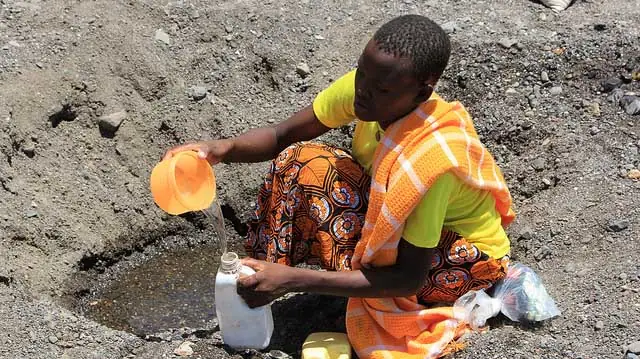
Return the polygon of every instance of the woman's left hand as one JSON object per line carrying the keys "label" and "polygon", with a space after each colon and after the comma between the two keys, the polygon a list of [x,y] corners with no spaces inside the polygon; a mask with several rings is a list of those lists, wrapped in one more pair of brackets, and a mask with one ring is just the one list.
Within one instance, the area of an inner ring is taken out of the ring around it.
{"label": "woman's left hand", "polygon": [[257,260],[249,258],[242,259],[242,264],[254,269],[256,273],[252,275],[239,278],[237,282],[237,292],[245,301],[250,308],[256,308],[268,304],[286,294],[290,291],[291,285],[296,268],[294,268],[284,265]]}

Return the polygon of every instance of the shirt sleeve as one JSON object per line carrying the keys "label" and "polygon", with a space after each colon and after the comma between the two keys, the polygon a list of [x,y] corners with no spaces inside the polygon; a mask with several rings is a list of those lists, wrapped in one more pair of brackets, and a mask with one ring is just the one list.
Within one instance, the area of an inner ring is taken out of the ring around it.
{"label": "shirt sleeve", "polygon": [[456,191],[457,183],[455,174],[447,172],[436,179],[430,188],[428,189],[423,198],[407,219],[402,237],[407,241],[415,246],[423,248],[436,248],[439,242],[449,202],[451,197]]}
{"label": "shirt sleeve", "polygon": [[313,109],[316,116],[321,123],[330,128],[337,128],[348,124],[355,119],[354,101],[355,97],[355,70],[352,70],[335,81],[328,87],[317,95],[313,102]]}

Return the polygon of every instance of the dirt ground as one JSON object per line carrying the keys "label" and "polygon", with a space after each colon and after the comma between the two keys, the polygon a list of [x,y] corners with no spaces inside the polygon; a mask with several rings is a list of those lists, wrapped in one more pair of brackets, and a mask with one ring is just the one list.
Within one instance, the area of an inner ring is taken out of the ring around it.
{"label": "dirt ground", "polygon": [[[640,180],[633,179],[640,164],[640,115],[628,115],[607,91],[619,85],[623,92],[640,92],[640,82],[629,77],[640,68],[640,0],[579,0],[559,15],[531,1],[331,0],[128,1],[0,0],[0,311],[0,358],[169,358],[185,338],[195,343],[193,358],[263,357],[271,350],[282,350],[295,357],[302,338],[312,330],[340,328],[341,299],[299,296],[275,308],[276,332],[272,346],[264,352],[235,353],[222,345],[216,330],[176,330],[146,339],[96,323],[65,305],[64,295],[82,295],[71,279],[99,272],[176,234],[205,237],[211,232],[191,216],[170,217],[156,207],[149,192],[149,173],[168,146],[187,141],[232,136],[250,128],[281,121],[355,64],[363,45],[380,24],[398,14],[425,13],[450,31],[454,47],[450,66],[437,90],[446,98],[461,100],[474,117],[481,137],[502,166],[516,202],[518,218],[509,231],[513,244],[513,258],[536,269],[563,312],[561,317],[533,329],[500,321],[486,334],[473,336],[459,358],[624,358],[627,346],[640,340]],[[219,191],[231,231],[246,217],[268,164],[216,165]],[[350,128],[329,133],[323,140],[348,148]],[[102,116],[123,111],[127,114],[116,132]],[[621,85],[610,79],[625,78]]]}

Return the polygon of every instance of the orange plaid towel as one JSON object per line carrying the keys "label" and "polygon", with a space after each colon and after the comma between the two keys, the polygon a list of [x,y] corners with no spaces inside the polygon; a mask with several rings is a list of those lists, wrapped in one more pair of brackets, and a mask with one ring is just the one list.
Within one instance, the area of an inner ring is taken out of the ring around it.
{"label": "orange plaid towel", "polygon": [[[353,268],[389,266],[395,263],[398,245],[406,219],[438,176],[448,171],[452,171],[469,185],[492,192],[504,226],[508,225],[516,216],[511,207],[512,200],[503,177],[493,158],[480,142],[469,115],[459,102],[448,103],[436,97],[425,102],[410,114],[389,127],[375,153],[369,204],[361,239],[357,245],[352,262]],[[347,329],[350,341],[360,358],[437,358],[456,349],[455,341],[468,330],[466,324],[456,321],[452,307],[433,308],[429,309],[417,303],[417,298],[413,296],[406,298],[386,298],[380,299],[350,298],[347,310]]]}

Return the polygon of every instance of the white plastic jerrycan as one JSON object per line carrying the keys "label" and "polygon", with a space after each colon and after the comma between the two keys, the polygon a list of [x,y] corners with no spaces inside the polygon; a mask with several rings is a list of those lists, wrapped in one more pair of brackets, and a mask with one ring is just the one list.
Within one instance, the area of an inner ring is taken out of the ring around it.
{"label": "white plastic jerrycan", "polygon": [[222,255],[215,283],[215,297],[216,313],[223,340],[226,345],[236,349],[264,349],[269,345],[274,326],[270,304],[257,308],[251,309],[237,293],[237,280],[240,275],[251,275],[256,272],[251,268],[242,265],[237,254],[233,252],[227,252]]}

